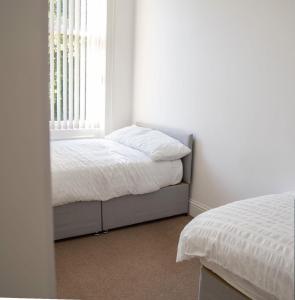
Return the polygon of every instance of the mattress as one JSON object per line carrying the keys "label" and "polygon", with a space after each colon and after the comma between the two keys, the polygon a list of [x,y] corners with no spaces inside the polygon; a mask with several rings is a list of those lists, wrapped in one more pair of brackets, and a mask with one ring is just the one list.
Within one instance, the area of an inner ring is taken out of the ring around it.
{"label": "mattress", "polygon": [[110,140],[102,139],[81,139],[79,140],[51,141],[51,148],[52,197],[54,206],[80,201],[87,201],[96,200],[105,201],[114,198],[130,194],[144,194],[156,191],[163,187],[177,184],[182,180],[183,172],[182,164],[181,160],[169,161],[153,161],[146,155],[139,151]]}
{"label": "mattress", "polygon": [[183,230],[180,236],[177,257],[177,262],[195,257],[199,257],[202,263],[233,286],[252,299],[276,299],[289,300],[294,299],[294,209],[295,193],[286,193],[282,194],[271,195],[238,201],[206,212],[193,219]]}

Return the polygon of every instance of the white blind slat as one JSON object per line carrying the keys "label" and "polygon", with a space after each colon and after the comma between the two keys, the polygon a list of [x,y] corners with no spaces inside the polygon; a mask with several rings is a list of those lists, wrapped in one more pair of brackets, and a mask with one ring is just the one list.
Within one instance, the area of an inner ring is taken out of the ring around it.
{"label": "white blind slat", "polygon": [[80,0],[75,0],[75,33],[74,50],[75,60],[74,81],[74,127],[77,128],[79,127],[79,100],[80,92],[79,94],[80,78],[80,46],[79,48],[80,40],[80,7]]}
{"label": "white blind slat", "polygon": [[86,88],[86,59],[85,54],[86,56],[86,0],[81,0],[81,38],[80,59],[80,126],[78,127],[84,128],[85,126],[85,121],[86,113],[85,108],[86,102],[85,104]]}
{"label": "white blind slat", "polygon": [[60,129],[61,113],[61,47],[60,43],[61,31],[61,0],[57,0],[57,11],[56,16],[57,14],[56,31],[56,37],[55,35],[56,43],[56,47],[57,51],[56,60],[57,60],[56,64],[57,72],[56,70],[57,94],[57,99],[56,103],[57,109],[57,128]]}
{"label": "white blind slat", "polygon": [[86,122],[90,128],[94,128],[100,126],[99,121],[103,124],[104,122],[104,110],[105,112],[104,103],[104,85],[105,67],[100,63],[102,55],[105,62],[105,55],[104,48],[105,50],[106,18],[106,1],[100,0],[91,0],[87,2],[87,50],[86,73],[86,79],[87,84],[86,93]]}
{"label": "white blind slat", "polygon": [[69,0],[69,128],[73,128],[74,109],[73,105],[74,99],[73,90],[74,86],[73,79],[73,39],[74,19],[74,0]]}
{"label": "white blind slat", "polygon": [[50,122],[50,127],[54,129],[54,114],[55,116],[54,107],[54,1],[52,0],[50,2],[49,23],[49,50],[50,70]]}
{"label": "white blind slat", "polygon": [[98,98],[99,100],[97,105],[98,111],[99,116],[96,122],[96,126],[100,126],[105,123],[105,85],[106,63],[106,33],[107,27],[106,29],[107,19],[107,2],[103,0],[99,0],[99,13],[97,17],[100,20],[98,28],[99,42],[99,53],[98,51],[99,59],[98,69],[99,71],[98,78],[100,83],[100,87],[98,90]]}
{"label": "white blind slat", "polygon": [[68,80],[67,67],[67,60],[68,44],[67,37],[68,21],[67,16],[68,10],[67,12],[68,4],[68,0],[63,0],[63,128],[67,130],[67,113],[68,89],[67,84]]}

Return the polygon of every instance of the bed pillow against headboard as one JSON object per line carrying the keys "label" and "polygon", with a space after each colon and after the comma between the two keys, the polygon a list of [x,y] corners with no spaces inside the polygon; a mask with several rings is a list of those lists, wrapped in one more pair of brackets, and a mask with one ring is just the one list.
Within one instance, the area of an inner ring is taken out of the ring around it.
{"label": "bed pillow against headboard", "polygon": [[144,153],[148,156],[155,161],[166,160],[174,160],[182,158],[190,153],[192,150],[177,140],[167,135],[160,131],[149,128],[134,125],[119,129],[108,135],[105,138],[122,144],[140,151]]}

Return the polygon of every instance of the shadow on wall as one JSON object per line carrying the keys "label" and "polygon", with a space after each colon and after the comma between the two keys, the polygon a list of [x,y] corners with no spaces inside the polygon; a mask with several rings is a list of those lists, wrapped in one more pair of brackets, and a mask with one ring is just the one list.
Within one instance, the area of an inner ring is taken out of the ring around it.
{"label": "shadow on wall", "polygon": [[[223,182],[221,178],[217,177],[212,166],[204,153],[202,143],[195,136],[194,140],[193,151],[193,163],[192,182],[190,195],[191,197],[191,202],[199,207],[204,210],[207,210],[221,205],[219,200],[221,194],[223,198],[229,198],[228,202],[233,201],[239,199],[232,199],[233,197],[231,192],[226,186]],[[207,193],[210,191],[210,194]]]}

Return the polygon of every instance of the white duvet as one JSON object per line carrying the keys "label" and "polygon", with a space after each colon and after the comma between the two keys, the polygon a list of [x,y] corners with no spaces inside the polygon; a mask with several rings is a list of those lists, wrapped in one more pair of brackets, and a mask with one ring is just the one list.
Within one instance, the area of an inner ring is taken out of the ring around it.
{"label": "white duvet", "polygon": [[194,257],[199,257],[204,265],[222,277],[231,284],[253,299],[276,299],[289,300],[294,299],[294,210],[295,192],[254,198],[235,202],[206,212],[193,219],[183,230],[180,236],[177,257],[177,262]]}
{"label": "white duvet", "polygon": [[102,201],[129,194],[141,194],[156,191],[163,187],[176,184],[181,181],[183,172],[181,160],[155,162],[143,153],[139,151],[109,140],[101,139],[86,139],[82,140],[52,141],[51,148],[52,197],[54,206],[77,201],[102,200]]}

